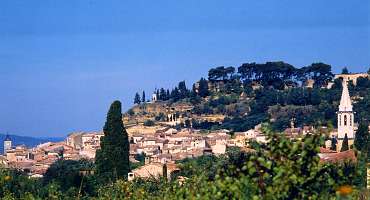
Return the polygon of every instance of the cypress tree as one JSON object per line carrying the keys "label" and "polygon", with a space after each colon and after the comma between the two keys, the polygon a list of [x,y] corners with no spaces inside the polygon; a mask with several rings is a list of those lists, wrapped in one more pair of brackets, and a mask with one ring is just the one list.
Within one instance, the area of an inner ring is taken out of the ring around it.
{"label": "cypress tree", "polygon": [[199,86],[198,91],[199,96],[204,97],[208,96],[209,94],[208,81],[203,78],[201,78],[199,82]]}
{"label": "cypress tree", "polygon": [[139,93],[136,93],[135,96],[134,100],[134,104],[140,104],[141,103],[141,99]]}
{"label": "cypress tree", "polygon": [[180,100],[180,95],[179,91],[177,87],[175,87],[172,91],[171,93],[171,97],[174,102],[175,102],[179,100]]}
{"label": "cypress tree", "polygon": [[349,72],[347,68],[348,67],[344,67],[342,70],[342,74],[349,74]]}
{"label": "cypress tree", "polygon": [[178,86],[180,99],[183,99],[188,97],[188,93],[189,93],[188,89],[187,89],[185,81],[181,81]]}
{"label": "cypress tree", "polygon": [[167,89],[166,94],[166,100],[169,100],[171,95],[170,96],[170,91],[171,90]]}
{"label": "cypress tree", "polygon": [[107,115],[107,119],[103,131],[104,131],[104,135],[101,139],[100,149],[96,151],[96,168],[98,176],[107,180],[115,180],[118,178],[125,178],[130,170],[129,161],[129,144],[128,135],[122,121],[122,110],[120,101],[116,101],[112,103],[112,104]]}
{"label": "cypress tree", "polygon": [[355,141],[354,142],[354,146],[355,146],[357,150],[362,151],[367,151],[368,142],[369,138],[369,133],[368,128],[366,123],[362,122],[361,122],[356,133]]}
{"label": "cypress tree", "polygon": [[349,150],[348,137],[346,133],[342,143],[341,152]]}
{"label": "cypress tree", "polygon": [[142,93],[142,98],[141,102],[145,103],[146,101],[146,95],[144,90]]}
{"label": "cypress tree", "polygon": [[168,169],[167,171],[167,165],[166,162],[163,166],[163,176],[167,181],[169,177],[167,175],[168,171],[167,173]]}
{"label": "cypress tree", "polygon": [[166,94],[166,90],[163,88],[161,88],[160,91],[160,100],[165,101],[167,100]]}
{"label": "cypress tree", "polygon": [[337,143],[337,141],[335,137],[332,137],[331,142],[331,148],[330,149],[334,151],[338,150],[337,149],[336,145]]}
{"label": "cypress tree", "polygon": [[156,95],[158,100],[161,100],[160,92],[157,88],[156,93]]}

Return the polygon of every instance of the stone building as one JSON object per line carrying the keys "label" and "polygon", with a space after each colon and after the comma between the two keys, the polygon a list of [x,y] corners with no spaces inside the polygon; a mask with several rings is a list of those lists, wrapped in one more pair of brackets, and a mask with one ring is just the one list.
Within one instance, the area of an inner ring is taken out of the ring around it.
{"label": "stone building", "polygon": [[357,79],[361,77],[363,78],[367,78],[370,76],[366,73],[351,73],[349,74],[339,74],[335,75],[334,79],[336,79],[340,78],[347,82],[350,81],[352,81],[355,86],[357,83]]}

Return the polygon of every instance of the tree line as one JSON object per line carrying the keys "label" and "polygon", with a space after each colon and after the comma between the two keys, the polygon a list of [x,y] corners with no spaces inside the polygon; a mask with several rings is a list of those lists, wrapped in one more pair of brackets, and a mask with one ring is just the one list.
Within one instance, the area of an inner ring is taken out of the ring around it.
{"label": "tree line", "polygon": [[[163,88],[157,89],[154,92],[154,94],[159,101],[168,101],[170,100],[174,102],[189,98],[192,99],[189,101],[195,101],[200,97],[207,97],[209,94],[208,82],[205,78],[201,78],[199,82],[197,84],[193,84],[192,88],[190,90],[187,86],[185,81],[183,81],[179,82],[177,86],[171,90]],[[144,103],[148,100],[145,99],[145,92],[144,90],[141,97],[138,91],[135,95],[134,100],[134,104],[139,104]]]}
{"label": "tree line", "polygon": [[208,79],[211,81],[231,81],[236,79],[241,80],[244,84],[248,84],[252,82],[256,82],[264,86],[272,86],[277,89],[283,89],[285,85],[291,86],[294,85],[298,85],[304,83],[310,79],[314,80],[314,87],[322,87],[326,85],[334,76],[331,70],[331,66],[327,64],[323,63],[312,63],[311,65],[300,68],[297,68],[290,64],[281,61],[277,62],[255,63],[256,62],[242,64],[237,70],[233,67],[226,67],[222,66],[210,69],[208,73]]}
{"label": "tree line", "polygon": [[[156,89],[154,93],[156,94],[158,100],[165,101],[171,100],[176,102],[177,101],[194,96],[207,97],[210,93],[207,86],[209,85],[204,82],[214,82],[221,81],[225,83],[229,86],[228,90],[240,91],[241,87],[247,88],[253,83],[259,84],[265,87],[272,87],[281,90],[285,88],[285,86],[298,87],[305,83],[310,79],[314,81],[314,87],[319,88],[324,87],[332,80],[334,76],[331,65],[319,62],[299,68],[287,63],[280,61],[276,62],[256,63],[255,62],[249,63],[245,63],[236,68],[231,66],[227,67],[222,66],[211,68],[208,72],[208,79],[201,78],[196,84],[193,84],[193,89],[189,90],[186,85],[185,81],[181,81],[176,87],[171,90],[162,88]],[[134,104],[139,104],[142,102],[146,102],[144,92],[141,99],[139,93],[136,93],[134,100]],[[349,73],[347,68],[343,68],[343,73]]]}

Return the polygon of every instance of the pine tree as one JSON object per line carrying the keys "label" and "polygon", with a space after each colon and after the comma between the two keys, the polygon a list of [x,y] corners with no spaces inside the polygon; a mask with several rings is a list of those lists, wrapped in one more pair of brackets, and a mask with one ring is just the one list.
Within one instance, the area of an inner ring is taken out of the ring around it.
{"label": "pine tree", "polygon": [[209,94],[208,81],[203,78],[201,78],[199,82],[199,86],[198,91],[199,96],[204,97],[208,96]]}
{"label": "pine tree", "polygon": [[113,181],[119,178],[125,178],[130,170],[129,159],[129,144],[128,135],[122,121],[122,113],[121,102],[115,100],[112,104],[107,115],[107,120],[103,129],[104,135],[101,139],[100,149],[96,151],[96,165],[97,175],[103,179]]}
{"label": "pine tree", "polygon": [[189,93],[188,89],[187,89],[185,81],[181,81],[178,86],[180,98],[181,99],[187,98]]}
{"label": "pine tree", "polygon": [[160,100],[165,101],[167,100],[166,93],[165,89],[163,88],[161,88],[160,91]]}
{"label": "pine tree", "polygon": [[176,101],[180,100],[180,95],[179,91],[177,87],[176,87],[172,90],[171,95],[171,97],[174,102],[178,102]]}
{"label": "pine tree", "polygon": [[136,93],[135,96],[134,100],[134,104],[140,104],[141,103],[141,99],[139,93]]}
{"label": "pine tree", "polygon": [[341,150],[340,149],[341,152],[349,150],[348,137],[346,133],[345,136],[343,140]]}
{"label": "pine tree", "polygon": [[197,95],[197,89],[195,84],[192,85],[192,89],[191,93]]}
{"label": "pine tree", "polygon": [[348,67],[344,67],[342,70],[342,74],[349,74],[349,72],[347,68]]}
{"label": "pine tree", "polygon": [[361,122],[359,125],[358,129],[356,133],[355,141],[354,142],[354,146],[355,146],[357,150],[362,151],[367,151],[369,145],[369,133],[367,124],[365,122]]}
{"label": "pine tree", "polygon": [[171,95],[170,92],[169,88],[168,90],[167,88],[166,95],[166,100],[169,100]]}
{"label": "pine tree", "polygon": [[156,95],[158,100],[162,100],[161,99],[160,93],[158,88],[156,91]]}
{"label": "pine tree", "polygon": [[332,137],[331,142],[331,148],[330,149],[334,151],[338,150],[337,149],[337,145],[336,147],[337,144],[337,141],[335,137]]}
{"label": "pine tree", "polygon": [[145,103],[146,101],[146,95],[144,90],[142,93],[142,98],[141,102]]}

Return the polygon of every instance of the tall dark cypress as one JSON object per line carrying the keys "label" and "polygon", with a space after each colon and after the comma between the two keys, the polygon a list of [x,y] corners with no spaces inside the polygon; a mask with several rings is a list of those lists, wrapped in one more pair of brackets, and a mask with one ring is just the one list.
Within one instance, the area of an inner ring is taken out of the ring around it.
{"label": "tall dark cypress", "polygon": [[144,90],[142,93],[142,98],[141,102],[145,103],[146,101],[146,95]]}
{"label": "tall dark cypress", "polygon": [[122,119],[122,110],[120,101],[116,101],[112,103],[112,104],[107,115],[107,119],[103,130],[105,135],[101,139],[101,149],[97,151],[96,156],[96,166],[98,175],[105,178],[109,180],[115,180],[119,178],[126,178],[129,171],[130,171],[129,160],[129,143],[127,131],[124,127]]}
{"label": "tall dark cypress", "polygon": [[331,148],[330,149],[334,151],[337,151],[337,148],[336,144],[337,146],[337,141],[335,137],[332,137],[331,142]]}
{"label": "tall dark cypress", "polygon": [[366,152],[368,149],[370,144],[369,143],[369,131],[368,126],[366,122],[361,122],[356,133],[355,141],[354,142],[354,146],[355,146],[357,150],[361,151],[364,153],[370,153],[370,152]]}
{"label": "tall dark cypress", "polygon": [[141,102],[141,98],[139,94],[140,93],[136,93],[134,99],[134,104],[140,104]]}
{"label": "tall dark cypress", "polygon": [[208,82],[203,78],[201,78],[199,82],[199,86],[198,91],[199,96],[204,97],[208,96],[209,94]]}
{"label": "tall dark cypress", "polygon": [[348,137],[346,133],[345,136],[343,140],[341,150],[340,149],[341,152],[349,150]]}

